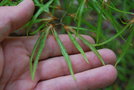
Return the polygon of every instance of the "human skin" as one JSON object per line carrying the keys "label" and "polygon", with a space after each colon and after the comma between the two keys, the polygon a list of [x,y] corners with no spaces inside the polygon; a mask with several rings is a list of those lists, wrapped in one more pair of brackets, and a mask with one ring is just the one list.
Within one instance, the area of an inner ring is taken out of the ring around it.
{"label": "human skin", "polygon": [[[60,49],[53,36],[48,37],[46,45],[40,58],[39,64],[37,70],[34,80],[31,80],[29,69],[29,59],[31,55],[31,53],[38,36],[24,37],[9,37],[8,35],[15,30],[16,30],[22,26],[30,19],[33,14],[34,10],[34,5],[32,1],[33,0],[24,0],[23,2],[16,6],[12,6],[0,7],[0,90],[93,90],[99,88],[103,88],[107,86],[112,84],[116,79],[117,75],[117,72],[113,65],[116,61],[116,56],[113,51],[112,51],[108,49],[100,49],[99,52],[107,65],[103,66],[102,67],[101,63],[95,54],[86,46],[78,39],[78,41],[85,52],[90,63],[88,64],[84,61],[83,57],[79,54],[79,52],[71,42],[68,37],[67,35],[60,35],[60,38],[67,50],[69,54],[72,61],[73,67],[74,73],[75,71],[75,76],[77,79],[75,82],[72,77],[69,73],[69,71],[63,56],[62,55],[60,51]],[[91,37],[87,36],[84,36],[89,42],[94,43],[94,41]]]}

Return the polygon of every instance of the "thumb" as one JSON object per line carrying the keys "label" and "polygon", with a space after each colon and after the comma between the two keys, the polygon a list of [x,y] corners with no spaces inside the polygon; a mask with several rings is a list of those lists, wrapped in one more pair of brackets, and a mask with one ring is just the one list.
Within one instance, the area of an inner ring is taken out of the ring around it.
{"label": "thumb", "polygon": [[24,1],[19,4],[20,5],[14,6],[4,6],[0,7],[0,41],[2,41],[5,37],[9,35],[9,33],[19,28],[25,24],[26,24],[28,20],[32,17],[34,10],[34,4],[32,0],[24,0]]}

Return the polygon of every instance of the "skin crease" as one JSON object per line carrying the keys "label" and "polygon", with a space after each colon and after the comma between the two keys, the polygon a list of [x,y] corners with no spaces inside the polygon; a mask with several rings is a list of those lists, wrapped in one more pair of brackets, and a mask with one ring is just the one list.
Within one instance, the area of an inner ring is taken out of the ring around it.
{"label": "skin crease", "polygon": [[[98,88],[102,88],[107,86],[113,83],[116,79],[117,73],[116,69],[112,66],[116,61],[116,56],[113,51],[112,51],[108,49],[100,49],[99,52],[107,65],[103,66],[101,64],[99,60],[95,54],[86,46],[78,39],[78,41],[85,52],[90,63],[88,64],[84,61],[83,57],[80,55],[78,51],[72,43],[67,35],[60,35],[60,38],[67,50],[69,54],[72,61],[73,67],[74,72],[77,79],[75,82],[72,77],[72,76],[69,75],[69,71],[63,56],[61,54],[60,49],[58,45],[53,36],[50,35],[47,40],[47,42],[40,59],[35,78],[32,82],[29,71],[29,59],[33,48],[38,36],[24,37],[8,37],[9,33],[15,30],[16,30],[22,26],[32,17],[34,10],[34,5],[32,1],[33,0],[24,0],[23,2],[16,6],[8,7],[9,6],[4,7],[0,7],[0,61],[0,90],[94,90]],[[92,38],[88,36],[84,36],[89,42],[94,43],[95,43],[93,39]]]}

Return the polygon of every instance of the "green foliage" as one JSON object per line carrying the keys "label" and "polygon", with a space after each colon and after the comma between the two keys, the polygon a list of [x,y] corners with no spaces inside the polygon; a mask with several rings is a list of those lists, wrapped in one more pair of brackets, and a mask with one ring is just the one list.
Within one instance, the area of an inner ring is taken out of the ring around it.
{"label": "green foliage", "polygon": [[[48,25],[47,29],[46,27],[42,33],[41,31],[41,35],[37,41],[33,49],[32,54],[30,60],[30,70],[32,78],[32,81],[34,79],[35,75],[35,74],[39,60],[40,57],[43,50],[44,49],[47,37],[48,36],[50,31],[52,28],[51,24],[49,27]],[[36,54],[36,52],[37,52],[37,53]],[[35,57],[34,58],[34,56],[35,56]]]}
{"label": "green foliage", "polygon": [[60,47],[62,54],[64,57],[69,68],[70,72],[74,79],[75,80],[77,79],[75,78],[72,66],[71,60],[66,50],[59,37],[56,31],[55,30],[51,31],[53,32],[53,36],[54,35],[56,40]]}
{"label": "green foliage", "polygon": [[[134,0],[49,0],[45,3],[44,0],[34,0],[36,8],[37,8],[35,13],[31,20],[22,28],[26,28],[27,30],[28,35],[40,34],[40,36],[37,41],[35,45],[31,56],[30,63],[30,69],[32,77],[33,79],[34,77],[40,56],[45,45],[45,41],[46,41],[48,35],[52,33],[48,32],[51,31],[56,40],[67,63],[70,73],[73,77],[75,80],[75,78],[72,66],[71,61],[68,54],[57,33],[57,30],[60,29],[62,33],[67,33],[70,38],[72,42],[82,55],[86,62],[88,62],[87,58],[83,50],[80,46],[78,42],[76,41],[76,37],[82,40],[98,57],[104,66],[105,63],[100,55],[97,50],[97,49],[102,48],[109,48],[116,52],[117,56],[117,60],[116,67],[118,71],[118,79],[113,85],[109,87],[104,89],[105,90],[133,90],[134,79],[133,75],[134,65],[134,29],[133,24],[134,20],[133,17],[134,13],[130,11],[134,10]],[[9,5],[15,5],[21,1],[22,0],[15,0],[18,2],[13,2],[10,0],[2,0],[0,4],[0,6]],[[92,44],[80,35],[83,34],[92,36],[96,41],[96,44]],[[35,29],[34,26],[39,26]],[[77,36],[72,36],[75,35]]]}
{"label": "green foliage", "polygon": [[[78,24],[78,29],[80,27],[81,23],[82,16],[84,9],[86,1],[87,0],[79,0],[80,6],[79,4],[78,11],[77,9],[75,20],[76,18],[78,22],[77,26]],[[78,31],[77,29],[77,33],[78,35]]]}
{"label": "green foliage", "polygon": [[3,0],[0,2],[0,6],[10,5],[11,6],[16,5],[22,1],[23,0],[18,0],[14,1],[10,0]]}
{"label": "green foliage", "polygon": [[123,52],[118,59],[117,63],[114,65],[117,66],[117,65],[123,58],[127,52],[127,51],[129,48],[131,44],[132,40],[134,36],[134,31],[132,27],[132,32],[131,33],[128,37],[128,39],[127,39],[125,44],[123,46],[122,52],[123,50]]}
{"label": "green foliage", "polygon": [[79,51],[87,63],[89,63],[88,58],[87,58],[85,53],[82,48],[79,44],[75,37],[73,36],[72,35],[69,31],[68,34],[68,35],[75,46]]}
{"label": "green foliage", "polygon": [[103,59],[94,46],[89,42],[87,41],[89,40],[87,40],[81,36],[78,37],[84,42],[82,43],[84,43],[96,54],[103,65],[105,65],[105,61],[104,63]]}

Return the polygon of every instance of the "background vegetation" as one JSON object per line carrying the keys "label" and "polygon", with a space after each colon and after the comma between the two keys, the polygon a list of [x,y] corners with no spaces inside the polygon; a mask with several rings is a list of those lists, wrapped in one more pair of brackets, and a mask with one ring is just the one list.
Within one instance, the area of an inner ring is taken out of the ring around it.
{"label": "background vegetation", "polygon": [[[103,48],[109,48],[113,50],[117,55],[117,61],[116,65],[115,65],[118,71],[118,78],[116,82],[112,85],[109,87],[102,89],[105,90],[134,90],[134,29],[133,25],[134,19],[133,17],[134,13],[133,14],[134,8],[134,0],[34,0],[36,6],[36,10],[32,19],[23,28],[27,28],[27,33],[28,35],[32,35],[40,33],[42,35],[47,36],[48,32],[47,33],[48,29],[51,29],[54,25],[54,27],[51,33],[55,35],[60,46],[62,51],[65,51],[64,47],[59,40],[57,33],[68,33],[68,35],[72,35],[72,33],[75,33],[77,37],[77,35],[84,34],[92,36],[96,41],[96,45],[91,45],[90,43],[89,47],[93,49],[92,50],[96,51],[94,47],[98,48],[96,49]],[[2,0],[0,4],[0,6],[9,5],[15,5],[21,1],[19,0]],[[35,66],[35,69],[30,70],[34,73],[32,74],[34,77],[34,74],[38,60],[38,56],[37,58],[37,62],[33,65],[30,66]],[[81,49],[80,48],[74,38],[72,36],[72,39],[77,48]],[[63,52],[64,57],[65,56],[66,60],[68,60],[68,56],[67,56],[66,52]],[[40,32],[45,26],[45,33]],[[84,56],[86,61],[86,58],[83,53],[83,55]],[[70,62],[67,61],[70,66]],[[31,31],[31,27],[32,29],[34,31]],[[82,54],[82,50],[80,50],[81,52]],[[46,38],[45,36],[44,41]],[[32,58],[31,61],[33,61]],[[56,30],[57,32],[54,31]],[[73,75],[73,70],[72,73]]]}

